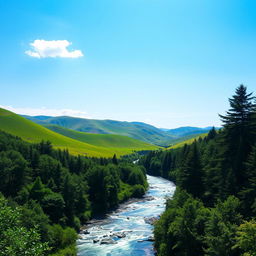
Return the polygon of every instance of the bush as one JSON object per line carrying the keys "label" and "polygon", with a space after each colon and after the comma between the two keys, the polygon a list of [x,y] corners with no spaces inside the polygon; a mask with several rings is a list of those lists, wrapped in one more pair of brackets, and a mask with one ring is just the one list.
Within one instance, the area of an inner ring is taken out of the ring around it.
{"label": "bush", "polygon": [[134,185],[133,188],[133,197],[137,197],[139,198],[143,197],[143,196],[145,193],[145,188],[141,185]]}
{"label": "bush", "polygon": [[76,248],[74,244],[73,246],[68,247],[64,249],[62,249],[55,253],[50,255],[51,256],[76,256],[77,254]]}
{"label": "bush", "polygon": [[75,245],[76,239],[77,239],[77,235],[76,231],[72,228],[68,227],[64,229],[60,225],[56,224],[50,227],[51,239],[51,243],[50,245],[54,248],[58,248],[65,249],[71,246]]}

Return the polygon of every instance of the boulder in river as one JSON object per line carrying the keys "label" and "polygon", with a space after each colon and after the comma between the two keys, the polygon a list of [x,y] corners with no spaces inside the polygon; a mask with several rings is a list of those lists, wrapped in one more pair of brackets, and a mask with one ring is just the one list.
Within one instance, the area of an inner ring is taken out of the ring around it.
{"label": "boulder in river", "polygon": [[114,233],[112,236],[119,238],[123,238],[127,236],[126,235],[124,232],[116,232],[118,233]]}
{"label": "boulder in river", "polygon": [[150,241],[151,242],[155,241],[154,237],[152,236],[148,237],[148,238],[144,240],[140,239],[142,240],[137,240],[137,242],[145,242]]}
{"label": "boulder in river", "polygon": [[143,199],[146,201],[151,201],[155,199],[153,196],[148,196]]}
{"label": "boulder in river", "polygon": [[151,242],[155,241],[154,237],[153,236],[149,236],[151,237],[148,237],[146,241],[151,241]]}
{"label": "boulder in river", "polygon": [[100,243],[101,244],[116,244],[117,242],[110,238],[105,238],[101,240]]}
{"label": "boulder in river", "polygon": [[157,217],[153,217],[147,218],[145,217],[144,219],[145,223],[152,225],[160,218]]}

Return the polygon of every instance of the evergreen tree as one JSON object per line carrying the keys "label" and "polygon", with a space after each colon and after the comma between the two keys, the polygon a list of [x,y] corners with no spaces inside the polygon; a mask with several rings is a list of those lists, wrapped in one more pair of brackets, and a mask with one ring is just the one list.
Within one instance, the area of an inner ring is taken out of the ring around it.
{"label": "evergreen tree", "polygon": [[255,244],[256,238],[256,221],[254,220],[250,220],[252,221],[247,221],[240,225],[237,232],[236,241],[237,241],[234,247],[235,250],[235,248],[239,248],[241,249],[243,253],[242,256],[256,256],[256,242]]}
{"label": "evergreen tree", "polygon": [[217,133],[214,127],[212,127],[212,128],[208,133],[206,138],[206,142],[207,141],[214,139],[216,137]]}
{"label": "evergreen tree", "polygon": [[229,99],[230,107],[229,111],[227,111],[226,115],[220,115],[221,119],[224,124],[223,141],[223,145],[224,149],[223,154],[223,161],[225,162],[222,169],[230,170],[226,177],[230,179],[229,182],[232,186],[230,186],[230,193],[237,193],[245,181],[245,172],[244,163],[248,156],[252,146],[255,139],[254,134],[255,125],[253,113],[254,106],[252,93],[247,93],[247,89],[244,85],[240,85],[236,90],[236,93],[233,97]]}
{"label": "evergreen tree", "polygon": [[117,158],[115,153],[112,159],[112,163],[116,165],[118,164]]}
{"label": "evergreen tree", "polygon": [[235,239],[237,227],[241,222],[241,216],[238,212],[238,208],[240,203],[238,199],[233,196],[229,196],[225,202],[218,202],[215,208],[211,209],[211,213],[209,218],[206,223],[206,231],[205,238],[207,246],[206,251],[206,256],[240,256],[239,250],[233,248],[235,244]]}
{"label": "evergreen tree", "polygon": [[162,175],[164,178],[168,178],[168,174],[171,168],[172,162],[172,157],[171,152],[166,152],[164,155],[162,162]]}
{"label": "evergreen tree", "polygon": [[200,154],[198,148],[196,140],[192,145],[186,157],[186,159],[184,163],[184,166],[180,168],[178,178],[178,185],[182,187],[181,188],[185,189],[194,196],[199,198],[202,196],[203,188],[203,174],[202,170]]}
{"label": "evergreen tree", "polygon": [[254,146],[252,151],[246,163],[246,180],[245,185],[239,194],[242,200],[243,214],[246,216],[255,216],[256,210],[256,146]]}

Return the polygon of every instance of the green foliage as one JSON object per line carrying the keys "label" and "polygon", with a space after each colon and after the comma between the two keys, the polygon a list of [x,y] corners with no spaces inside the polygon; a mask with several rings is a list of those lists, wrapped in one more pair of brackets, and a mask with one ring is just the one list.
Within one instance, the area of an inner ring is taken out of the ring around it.
{"label": "green foliage", "polygon": [[[55,150],[49,141],[42,141],[37,144],[30,144],[18,138],[0,131],[0,191],[6,196],[10,197],[10,202],[14,208],[19,204],[19,224],[9,221],[5,223],[9,225],[6,229],[3,245],[11,242],[7,239],[12,239],[14,242],[9,249],[13,251],[4,251],[6,255],[15,254],[20,246],[22,251],[29,243],[25,240],[30,239],[39,245],[45,245],[46,241],[50,248],[47,254],[51,253],[57,255],[75,255],[76,231],[79,231],[81,225],[90,219],[93,214],[101,214],[118,206],[119,203],[132,197],[141,197],[147,189],[147,185],[144,168],[120,159],[113,161],[110,157],[109,159],[103,158],[88,158],[81,156],[76,157],[70,154],[68,150]],[[17,236],[23,236],[24,240],[19,240],[24,244],[24,248],[13,238]]]}
{"label": "green foliage", "polygon": [[191,146],[181,167],[178,173],[177,180],[177,185],[184,189],[185,189],[191,194],[196,197],[201,197],[203,189],[203,185],[202,178],[203,175],[200,155],[196,141],[191,145]]}
{"label": "green foliage", "polygon": [[70,246],[64,249],[60,249],[59,251],[55,253],[50,255],[51,256],[75,256],[77,255],[77,251],[75,245],[71,245],[73,246]]}
{"label": "green foliage", "polygon": [[238,212],[239,200],[231,195],[225,202],[219,202],[214,209],[211,210],[211,214],[209,219],[206,225],[206,236],[205,238],[207,246],[206,250],[206,255],[212,256],[225,255],[238,255],[238,251],[233,248],[235,244],[235,238],[237,227],[241,222],[241,216]]}
{"label": "green foliage", "polygon": [[202,238],[204,234],[206,222],[209,216],[209,210],[206,209],[200,201],[194,199],[185,192],[180,190],[175,193],[173,200],[168,202],[167,209],[160,219],[156,224],[154,232],[156,240],[155,245],[158,250],[164,255],[202,255],[203,251],[204,241]]}
{"label": "green foliage", "polygon": [[241,256],[256,255],[255,238],[255,221],[250,218],[255,217],[256,209],[256,132],[256,108],[252,94],[247,92],[246,88],[242,85],[237,88],[234,96],[229,100],[230,107],[225,116],[220,116],[224,124],[223,129],[217,132],[213,128],[205,138],[200,138],[191,144],[165,152],[161,151],[151,152],[140,160],[149,174],[166,176],[166,170],[169,170],[169,178],[176,182],[177,188],[173,200],[168,200],[166,210],[156,224],[154,229],[155,237],[155,246],[159,255],[174,255]]}
{"label": "green foliage", "polygon": [[75,244],[77,237],[76,231],[73,229],[69,227],[65,228],[65,229],[60,226],[61,225],[56,224],[52,226],[51,226],[49,231],[51,237],[50,242],[51,240],[50,245],[52,248],[56,248],[63,249],[73,244]]}
{"label": "green foliage", "polygon": [[20,153],[14,150],[10,150],[8,151],[0,152],[0,183],[1,191],[6,197],[10,196],[14,196],[18,194],[17,193],[22,187],[22,186],[28,182],[28,178],[30,170],[28,167],[28,163],[27,162]]}
{"label": "green foliage", "polygon": [[118,196],[119,186],[120,186],[119,182],[118,169],[113,165],[109,165],[111,166],[92,168],[88,174],[88,184],[90,188],[89,193],[90,200],[94,202],[94,211],[99,212],[97,211],[105,212],[109,209],[118,205]]}
{"label": "green foliage", "polygon": [[120,191],[118,193],[118,198],[119,202],[122,202],[130,198],[131,196],[132,198],[133,192],[133,186],[132,186],[128,184],[124,183],[121,180],[120,185]]}
{"label": "green foliage", "polygon": [[143,185],[137,184],[134,186],[133,187],[133,197],[141,198],[145,193],[145,189]]}
{"label": "green foliage", "polygon": [[0,195],[0,256],[18,256],[22,255],[35,256],[41,256],[45,255],[49,249],[48,244],[40,242],[40,235],[35,227],[28,229],[22,226],[20,210],[16,208],[13,209],[8,205],[6,200]]}
{"label": "green foliage", "polygon": [[236,94],[231,98],[229,100],[230,104],[230,108],[227,112],[225,116],[220,115],[221,118],[224,124],[223,136],[222,141],[223,148],[223,152],[221,156],[224,162],[222,166],[226,169],[229,168],[229,175],[225,178],[229,179],[230,186],[228,187],[229,193],[236,193],[240,191],[246,180],[245,173],[245,166],[244,164],[248,157],[252,147],[256,141],[254,136],[255,134],[256,124],[255,115],[253,114],[255,106],[252,101],[254,98],[251,93],[247,93],[246,86],[240,85],[236,90]]}
{"label": "green foliage", "polygon": [[252,221],[246,221],[243,223],[238,227],[237,236],[235,237],[236,241],[234,248],[239,248],[241,249],[243,253],[242,255],[245,256],[256,256],[256,242],[255,244],[256,238],[256,224],[255,220],[250,220]]}
{"label": "green foliage", "polygon": [[[256,210],[256,146],[254,146],[250,154],[247,162],[245,163],[246,169],[245,177],[247,178],[246,183],[242,190],[239,193],[242,199],[242,204],[243,212],[245,212],[249,215],[251,216],[255,216]],[[250,209],[250,211],[247,210]]]}

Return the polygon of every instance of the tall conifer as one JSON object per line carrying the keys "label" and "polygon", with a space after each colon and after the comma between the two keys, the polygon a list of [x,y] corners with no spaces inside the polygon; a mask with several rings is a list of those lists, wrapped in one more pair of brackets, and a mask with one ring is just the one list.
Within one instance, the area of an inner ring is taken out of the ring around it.
{"label": "tall conifer", "polygon": [[239,191],[245,180],[245,168],[244,164],[248,156],[252,146],[254,137],[253,135],[255,127],[252,113],[255,106],[253,103],[254,98],[251,93],[247,93],[247,89],[244,85],[240,85],[236,90],[236,94],[231,98],[229,100],[230,105],[230,109],[226,113],[226,115],[220,115],[221,119],[224,124],[223,139],[223,159],[224,163],[223,168],[228,172],[225,176],[230,179],[230,184],[234,184],[229,189],[231,193],[235,193]]}

